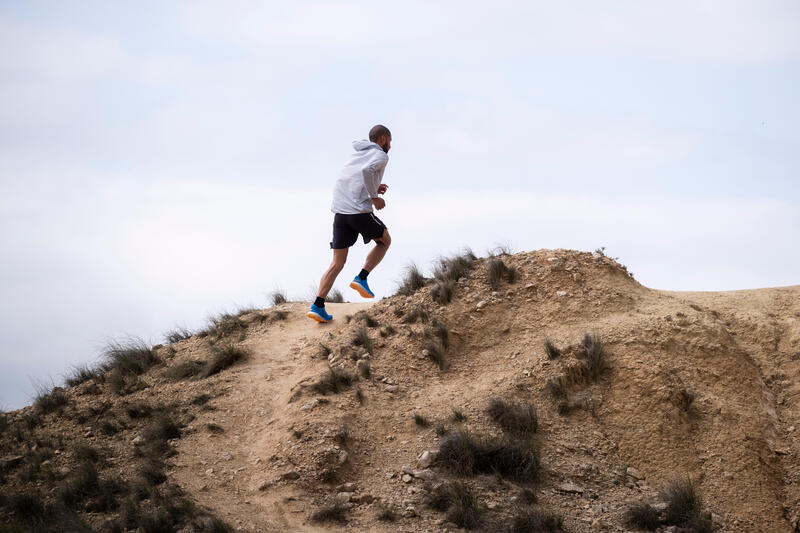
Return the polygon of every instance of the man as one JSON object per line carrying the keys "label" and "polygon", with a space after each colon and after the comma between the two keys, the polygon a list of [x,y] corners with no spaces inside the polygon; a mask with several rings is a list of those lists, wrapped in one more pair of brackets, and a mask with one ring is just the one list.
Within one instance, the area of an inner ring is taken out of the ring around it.
{"label": "man", "polygon": [[334,214],[333,239],[330,245],[333,250],[333,261],[320,280],[318,294],[307,315],[318,322],[329,322],[334,318],[325,311],[324,300],[345,264],[349,247],[354,245],[360,233],[366,245],[372,239],[376,244],[368,254],[363,268],[350,284],[363,298],[375,297],[367,282],[367,276],[382,260],[392,240],[384,223],[374,215],[373,208],[381,211],[385,206],[385,200],[379,197],[387,191],[388,187],[382,180],[392,139],[390,131],[384,125],[376,125],[369,131],[369,140],[353,141],[355,152],[343,169],[335,185],[331,210]]}

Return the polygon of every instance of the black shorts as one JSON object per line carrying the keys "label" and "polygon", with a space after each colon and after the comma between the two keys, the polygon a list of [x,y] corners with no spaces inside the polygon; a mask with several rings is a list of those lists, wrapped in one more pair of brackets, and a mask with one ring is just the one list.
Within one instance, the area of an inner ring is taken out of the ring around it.
{"label": "black shorts", "polygon": [[372,213],[348,214],[335,213],[333,227],[333,239],[330,245],[332,249],[350,248],[356,241],[361,233],[365,244],[374,239],[382,237],[386,227],[382,221]]}

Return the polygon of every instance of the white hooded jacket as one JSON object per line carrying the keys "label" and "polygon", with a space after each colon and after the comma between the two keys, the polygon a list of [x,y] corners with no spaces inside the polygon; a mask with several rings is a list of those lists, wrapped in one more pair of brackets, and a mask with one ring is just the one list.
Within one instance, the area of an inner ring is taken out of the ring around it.
{"label": "white hooded jacket", "polygon": [[353,141],[353,147],[355,151],[348,162],[344,167],[335,185],[331,209],[334,213],[349,214],[369,213],[373,211],[371,199],[378,197],[377,189],[381,183],[385,167],[388,161],[388,156],[378,144],[365,140]]}

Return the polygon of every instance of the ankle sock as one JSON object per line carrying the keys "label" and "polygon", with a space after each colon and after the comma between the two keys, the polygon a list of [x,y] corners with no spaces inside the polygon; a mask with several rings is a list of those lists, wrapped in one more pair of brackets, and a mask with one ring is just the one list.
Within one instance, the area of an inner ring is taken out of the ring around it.
{"label": "ankle sock", "polygon": [[362,269],[358,275],[359,278],[363,280],[367,279],[367,277],[369,273],[367,270],[363,269]]}
{"label": "ankle sock", "polygon": [[319,307],[324,307],[325,303],[324,298],[320,297],[316,297],[314,304],[315,305]]}

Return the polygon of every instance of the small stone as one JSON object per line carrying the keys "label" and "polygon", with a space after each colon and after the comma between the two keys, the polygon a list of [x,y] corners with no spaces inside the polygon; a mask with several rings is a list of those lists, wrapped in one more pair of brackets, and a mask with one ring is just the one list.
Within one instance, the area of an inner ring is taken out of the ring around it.
{"label": "small stone", "polygon": [[574,493],[583,493],[584,489],[574,483],[568,481],[562,483],[557,486],[557,489],[563,492]]}
{"label": "small stone", "polygon": [[339,485],[337,488],[337,492],[355,492],[356,488],[356,487],[355,483],[350,482]]}
{"label": "small stone", "polygon": [[144,443],[145,439],[140,435],[138,435],[130,442],[135,446],[137,446],[143,443]]}
{"label": "small stone", "polygon": [[638,470],[632,467],[628,467],[626,471],[627,475],[636,479],[643,479],[644,476],[641,475]]}
{"label": "small stone", "polygon": [[313,400],[313,401],[303,405],[300,409],[303,410],[309,410],[314,408],[318,403],[317,399]]}
{"label": "small stone", "polygon": [[351,498],[351,502],[359,504],[368,504],[372,503],[376,498],[372,495],[367,493],[365,494],[358,495]]}
{"label": "small stone", "polygon": [[412,476],[408,474],[404,474],[401,479],[405,483],[411,483],[412,479],[413,481],[413,476]]}
{"label": "small stone", "polygon": [[267,489],[272,484],[267,480],[265,480],[261,482],[262,483],[258,486],[258,490],[260,491],[263,491]]}
{"label": "small stone", "polygon": [[424,469],[428,468],[431,464],[434,458],[434,454],[427,450],[422,453],[418,459],[417,464],[418,468]]}
{"label": "small stone", "polygon": [[404,515],[406,517],[415,517],[419,515],[414,507],[409,505],[405,508]]}
{"label": "small stone", "polygon": [[386,474],[386,478],[389,479],[391,479],[395,477],[397,475],[393,472],[387,472]]}
{"label": "small stone", "polygon": [[225,453],[220,454],[220,458],[223,460],[227,461],[231,461],[233,458],[232,454],[228,452],[223,452]]}
{"label": "small stone", "polygon": [[414,477],[428,481],[434,479],[435,474],[432,470],[428,469],[422,470],[415,470],[413,473]]}
{"label": "small stone", "polygon": [[406,474],[410,474],[413,475],[413,469],[409,466],[402,466],[401,471]]}
{"label": "small stone", "polygon": [[668,505],[666,502],[657,502],[652,504],[653,510],[654,508],[657,512],[661,512],[665,511]]}
{"label": "small stone", "polygon": [[482,300],[478,302],[476,306],[477,309],[481,309],[487,305],[487,302],[484,300]]}
{"label": "small stone", "polygon": [[340,504],[348,503],[354,494],[353,492],[338,492],[335,497],[335,501]]}
{"label": "small stone", "polygon": [[349,457],[348,452],[344,450],[340,450],[338,457],[338,460],[340,465],[346,463]]}
{"label": "small stone", "polygon": [[562,290],[558,290],[557,292],[556,290],[556,295],[562,297],[567,295],[567,291]]}
{"label": "small stone", "polygon": [[385,385],[385,388],[386,392],[392,393],[396,393],[399,389],[399,386],[397,385]]}
{"label": "small stone", "polygon": [[10,468],[14,467],[20,463],[24,457],[21,455],[13,455],[11,456],[7,456],[1,459],[0,460],[0,469]]}
{"label": "small stone", "polygon": [[212,475],[214,474],[214,470],[213,468],[209,468],[205,470],[205,474],[208,475]]}
{"label": "small stone", "polygon": [[527,283],[524,287],[525,289],[529,289],[534,287],[534,284],[532,283]]}
{"label": "small stone", "polygon": [[296,471],[295,470],[291,470],[291,471],[285,473],[281,475],[281,479],[284,480],[295,480],[300,478],[300,474]]}

